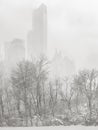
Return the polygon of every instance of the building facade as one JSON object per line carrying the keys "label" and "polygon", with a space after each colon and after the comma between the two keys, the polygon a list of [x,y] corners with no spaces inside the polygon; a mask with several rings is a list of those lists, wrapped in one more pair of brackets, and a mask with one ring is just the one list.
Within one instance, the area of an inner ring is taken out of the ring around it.
{"label": "building facade", "polygon": [[32,29],[33,30],[29,31],[27,38],[27,51],[28,55],[30,58],[33,57],[38,57],[42,54],[46,55],[47,49],[47,7],[43,4],[41,5],[39,5],[41,6],[33,11],[32,24]]}
{"label": "building facade", "polygon": [[9,71],[13,69],[20,61],[25,60],[25,44],[24,40],[20,39],[16,39],[18,38],[14,39],[10,42],[6,42],[5,45],[5,52],[4,50],[5,54],[4,57],[5,61],[4,59],[5,67],[6,69],[7,67],[7,71]]}

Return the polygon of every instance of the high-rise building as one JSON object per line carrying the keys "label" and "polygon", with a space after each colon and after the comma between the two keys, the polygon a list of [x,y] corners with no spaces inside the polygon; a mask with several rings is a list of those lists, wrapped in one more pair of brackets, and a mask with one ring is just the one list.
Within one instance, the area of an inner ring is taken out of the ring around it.
{"label": "high-rise building", "polygon": [[32,24],[32,30],[28,33],[27,40],[27,48],[29,57],[38,57],[42,54],[46,55],[47,45],[47,7],[43,4],[41,5],[39,5],[41,6],[33,11]]}
{"label": "high-rise building", "polygon": [[5,59],[4,57],[5,61],[5,67],[6,65],[8,69],[7,70],[9,71],[14,68],[17,64],[18,63],[23,60],[25,59],[25,44],[23,40],[21,39],[14,39],[14,40],[10,42],[6,42],[5,45]]}

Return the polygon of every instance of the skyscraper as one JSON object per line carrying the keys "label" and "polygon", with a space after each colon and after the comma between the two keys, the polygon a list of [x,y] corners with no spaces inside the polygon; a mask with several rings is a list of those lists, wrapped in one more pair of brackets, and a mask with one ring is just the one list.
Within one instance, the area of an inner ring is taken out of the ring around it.
{"label": "skyscraper", "polygon": [[32,24],[32,30],[28,33],[27,40],[28,55],[31,57],[38,57],[42,54],[46,55],[47,45],[47,7],[43,4],[41,5],[39,5],[41,6],[33,11]]}
{"label": "skyscraper", "polygon": [[10,42],[5,43],[5,62],[4,62],[7,69],[7,71],[9,71],[13,69],[19,62],[25,59],[25,45],[24,40],[20,39],[16,39],[18,38],[14,39]]}

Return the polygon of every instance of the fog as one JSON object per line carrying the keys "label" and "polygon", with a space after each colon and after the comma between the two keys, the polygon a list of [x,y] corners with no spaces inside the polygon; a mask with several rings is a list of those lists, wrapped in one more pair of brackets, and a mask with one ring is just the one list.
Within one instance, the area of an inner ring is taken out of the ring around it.
{"label": "fog", "polygon": [[60,50],[61,50],[63,54],[68,56],[75,62],[77,69],[90,67],[91,68],[98,68],[98,63],[97,59],[98,55],[98,7],[98,1],[96,0],[16,0],[0,0],[0,43],[2,46],[4,42],[12,40],[14,38],[21,38],[26,40],[28,31],[31,29],[32,25],[32,12],[34,8],[38,6],[42,3],[44,3],[47,5],[48,15],[48,54],[49,58],[52,58],[54,53],[55,53],[55,49]]}

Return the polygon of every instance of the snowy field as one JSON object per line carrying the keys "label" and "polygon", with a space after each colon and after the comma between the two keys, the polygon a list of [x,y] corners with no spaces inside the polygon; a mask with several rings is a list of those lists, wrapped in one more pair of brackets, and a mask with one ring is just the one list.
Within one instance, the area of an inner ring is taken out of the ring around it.
{"label": "snowy field", "polygon": [[98,130],[98,129],[97,125],[96,127],[92,126],[72,126],[68,127],[64,126],[65,127],[60,126],[54,127],[56,126],[52,127],[54,126],[50,127],[5,127],[7,128],[4,127],[0,128],[0,130],[8,130],[12,129],[17,130]]}

